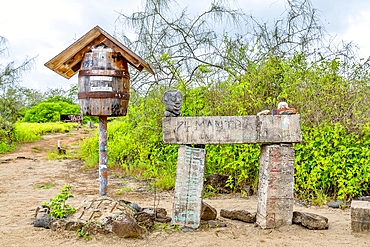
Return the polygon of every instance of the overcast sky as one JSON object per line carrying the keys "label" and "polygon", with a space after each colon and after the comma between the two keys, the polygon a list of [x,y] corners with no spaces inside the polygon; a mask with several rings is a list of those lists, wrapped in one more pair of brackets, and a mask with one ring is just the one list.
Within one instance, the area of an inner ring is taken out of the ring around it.
{"label": "overcast sky", "polygon": [[[120,12],[128,15],[139,10],[141,0],[16,0],[9,0],[2,3],[0,9],[0,35],[8,39],[9,57],[0,57],[1,61],[15,61],[19,63],[27,58],[37,57],[36,67],[22,77],[21,85],[43,91],[57,87],[69,88],[70,84],[77,82],[77,75],[68,80],[60,76],[43,65],[58,54],[91,29],[98,25],[113,36],[118,16]],[[370,57],[370,0],[311,0],[314,7],[319,10],[321,18],[327,31],[338,40],[352,41],[360,46],[360,55],[365,58]],[[279,17],[284,10],[285,0],[229,0],[233,5],[241,8],[245,12],[265,21],[272,20]],[[177,0],[181,6],[188,7],[188,11],[201,13],[209,7],[210,0]]]}

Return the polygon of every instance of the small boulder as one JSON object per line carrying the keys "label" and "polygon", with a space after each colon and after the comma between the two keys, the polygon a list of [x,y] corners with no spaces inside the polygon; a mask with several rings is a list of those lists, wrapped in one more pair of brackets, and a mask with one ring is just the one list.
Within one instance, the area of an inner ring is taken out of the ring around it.
{"label": "small boulder", "polygon": [[202,201],[201,214],[201,220],[207,220],[205,221],[211,220],[215,220],[217,216],[217,212],[215,208],[212,207],[208,204]]}
{"label": "small boulder", "polygon": [[36,210],[36,217],[33,223],[34,225],[34,227],[38,227],[49,228],[49,226],[48,226],[51,220],[51,218],[49,215],[49,209],[45,207],[38,207]]}
{"label": "small boulder", "polygon": [[207,221],[207,225],[210,229],[211,228],[226,227],[227,226],[225,222],[217,221],[213,220],[209,220]]}
{"label": "small boulder", "polygon": [[294,211],[293,216],[292,223],[297,224],[299,224],[311,230],[321,230],[328,229],[329,225],[328,222],[328,218],[315,214],[311,213]]}
{"label": "small boulder", "polygon": [[51,230],[55,231],[66,230],[66,226],[69,221],[67,219],[61,218],[63,219],[54,219],[49,222],[48,226]]}
{"label": "small boulder", "polygon": [[130,217],[127,216],[122,219],[114,221],[112,224],[112,232],[116,234],[118,237],[125,238],[134,238],[141,237],[145,232],[145,230],[138,225],[135,220]]}
{"label": "small boulder", "polygon": [[228,211],[230,210],[221,209],[220,214],[223,217],[238,220],[248,223],[255,223],[256,221],[256,213],[253,214],[245,210],[234,210]]}
{"label": "small boulder", "polygon": [[332,201],[328,203],[328,207],[335,208],[339,208],[343,205],[345,205],[343,201],[338,200],[336,201]]}
{"label": "small boulder", "polygon": [[151,214],[147,212],[143,211],[142,212],[138,212],[134,214],[134,218],[139,225],[145,227],[146,229],[150,229],[152,228],[154,224],[154,220],[155,216],[154,217],[154,212]]}

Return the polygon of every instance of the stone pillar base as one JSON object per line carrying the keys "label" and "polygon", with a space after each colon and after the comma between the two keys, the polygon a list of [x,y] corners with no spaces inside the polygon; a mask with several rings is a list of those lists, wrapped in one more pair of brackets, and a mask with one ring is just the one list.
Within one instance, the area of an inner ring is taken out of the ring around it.
{"label": "stone pillar base", "polygon": [[294,198],[294,166],[295,150],[291,144],[275,144],[271,145],[264,145],[261,147],[260,162],[258,193],[258,201],[256,222],[262,229],[275,228],[285,225],[291,225],[292,223]]}
{"label": "stone pillar base", "polygon": [[351,203],[351,226],[352,232],[361,232],[370,231],[370,202],[366,201],[359,201],[353,200]]}

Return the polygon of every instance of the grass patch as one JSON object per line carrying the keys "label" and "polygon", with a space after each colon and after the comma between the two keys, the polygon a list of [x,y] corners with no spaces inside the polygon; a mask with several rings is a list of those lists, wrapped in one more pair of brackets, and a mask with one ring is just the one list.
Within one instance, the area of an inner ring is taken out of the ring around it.
{"label": "grass patch", "polygon": [[129,192],[133,191],[133,188],[127,187],[123,187],[119,189],[116,191],[117,196],[118,195],[120,195],[124,192]]}
{"label": "grass patch", "polygon": [[42,150],[42,148],[38,146],[32,146],[31,149],[32,152],[36,153],[40,153]]}
{"label": "grass patch", "polygon": [[34,186],[33,189],[47,189],[54,188],[55,186],[55,184],[51,183],[46,183],[48,184],[43,184]]}
{"label": "grass patch", "polygon": [[56,151],[51,151],[47,152],[47,159],[50,160],[57,160],[59,161],[69,159],[75,159],[77,155],[75,150],[72,151],[64,150],[66,152],[59,152],[59,150],[54,150]]}
{"label": "grass patch", "polygon": [[42,139],[42,135],[52,133],[63,133],[69,131],[73,128],[77,126],[79,124],[73,123],[54,122],[46,123],[33,123],[23,122],[19,122],[15,124],[15,132],[16,140],[21,143],[23,143],[35,141]]}

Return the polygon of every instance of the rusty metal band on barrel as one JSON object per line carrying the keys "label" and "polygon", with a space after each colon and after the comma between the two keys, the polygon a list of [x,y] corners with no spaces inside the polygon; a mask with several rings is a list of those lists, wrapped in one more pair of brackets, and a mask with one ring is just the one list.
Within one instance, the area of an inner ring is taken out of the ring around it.
{"label": "rusty metal band on barrel", "polygon": [[130,96],[130,94],[129,93],[117,92],[79,92],[78,95],[78,99],[97,98],[115,98],[129,100]]}

